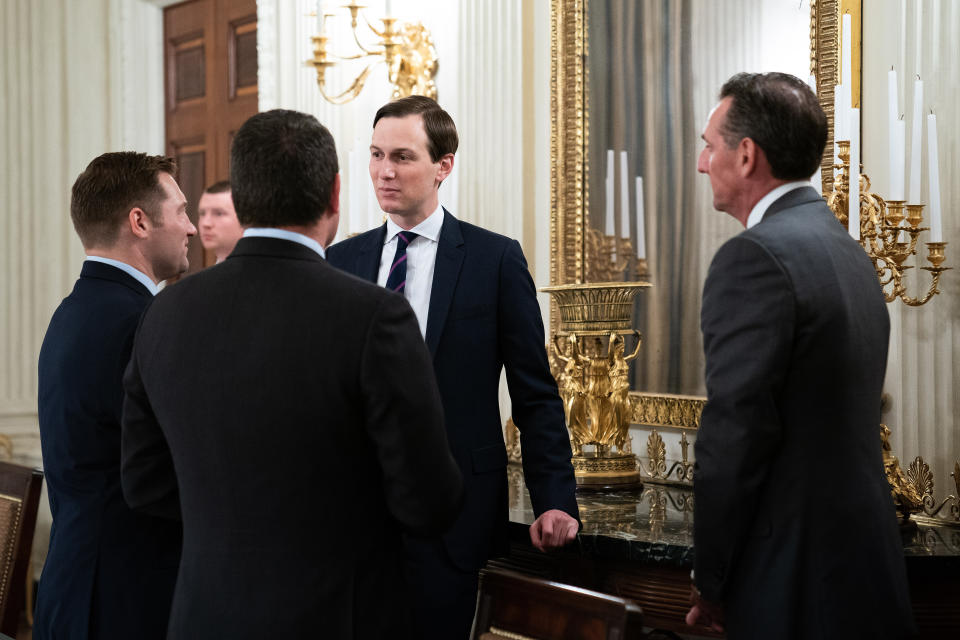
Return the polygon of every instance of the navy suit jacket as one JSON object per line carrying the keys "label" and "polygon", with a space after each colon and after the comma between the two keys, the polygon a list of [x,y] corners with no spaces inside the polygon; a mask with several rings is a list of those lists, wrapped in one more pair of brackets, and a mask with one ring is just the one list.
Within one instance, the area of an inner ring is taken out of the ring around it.
{"label": "navy suit jacket", "polygon": [[[555,380],[550,372],[544,345],[544,331],[533,282],[518,242],[456,219],[446,209],[439,239],[425,337],[433,362],[444,408],[448,440],[464,478],[465,496],[463,512],[443,539],[452,560],[463,569],[474,570],[505,546],[508,517],[507,498],[506,456],[498,398],[500,374],[505,367],[514,420],[520,431],[525,480],[537,515],[549,509],[560,509],[578,518],[569,438]],[[385,225],[331,246],[326,253],[331,264],[362,278],[376,283],[386,231]]]}
{"label": "navy suit jacket", "polygon": [[874,267],[859,244],[852,240],[812,187],[787,192],[770,206],[761,223],[723,244],[712,261],[703,291],[702,314],[708,399],[695,445],[695,577],[704,598],[724,604],[729,638],[902,638],[911,633],[911,618],[903,551],[890,490],[883,467],[880,434],[880,399],[885,372],[889,329],[887,309]]}
{"label": "navy suit jacket", "polygon": [[181,524],[133,512],[123,500],[120,478],[120,427],[123,396],[122,377],[128,361],[138,319],[152,297],[143,285],[119,268],[87,260],[73,290],[53,314],[39,357],[39,422],[44,469],[53,519],[49,550],[39,587],[33,635],[37,640],[60,638],[164,638],[180,556]]}

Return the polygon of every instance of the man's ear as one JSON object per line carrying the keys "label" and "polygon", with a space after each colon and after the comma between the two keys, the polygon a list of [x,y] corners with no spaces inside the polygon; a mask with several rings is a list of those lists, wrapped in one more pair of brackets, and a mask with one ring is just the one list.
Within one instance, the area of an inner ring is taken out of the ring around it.
{"label": "man's ear", "polygon": [[152,225],[146,213],[140,207],[133,207],[128,213],[128,223],[134,236],[140,238],[146,238],[149,234]]}
{"label": "man's ear", "polygon": [[448,153],[440,158],[436,179],[438,184],[442,182],[450,175],[454,166],[454,154]]}
{"label": "man's ear", "polygon": [[737,149],[737,153],[738,167],[742,178],[750,177],[756,170],[760,160],[759,155],[762,151],[756,143],[750,137],[743,137],[740,142]]}
{"label": "man's ear", "polygon": [[327,210],[329,214],[339,214],[340,203],[339,200],[341,183],[340,174],[337,173],[333,182],[331,190],[331,195]]}

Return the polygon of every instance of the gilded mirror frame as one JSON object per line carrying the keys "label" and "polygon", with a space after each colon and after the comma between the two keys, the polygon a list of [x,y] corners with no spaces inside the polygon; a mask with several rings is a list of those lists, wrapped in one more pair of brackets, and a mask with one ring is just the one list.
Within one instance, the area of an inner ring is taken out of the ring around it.
{"label": "gilded mirror frame", "polygon": [[[586,17],[588,0],[551,0],[551,170],[550,285],[584,283],[586,260],[586,204],[589,200],[586,178],[586,151],[589,140],[589,112],[587,100],[587,70],[585,62],[589,44],[586,37]],[[824,193],[832,190],[833,136],[833,88],[839,76],[839,28],[841,10],[853,13],[853,32],[860,35],[860,0],[811,0],[810,35],[811,72],[816,76],[820,101],[828,117],[828,142],[822,163]],[[634,409],[632,424],[673,427],[693,431],[699,426],[701,413],[706,399],[702,397],[632,391],[631,398]],[[854,39],[854,96],[860,96],[860,37]],[[550,332],[555,335],[558,328],[558,312],[551,301]]]}

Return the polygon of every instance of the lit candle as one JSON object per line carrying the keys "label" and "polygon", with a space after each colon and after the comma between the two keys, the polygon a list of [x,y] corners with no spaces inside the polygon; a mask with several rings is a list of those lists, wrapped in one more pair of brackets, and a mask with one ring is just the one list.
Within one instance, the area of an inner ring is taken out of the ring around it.
{"label": "lit candle", "polygon": [[913,103],[913,116],[911,142],[911,161],[908,197],[911,204],[921,204],[921,185],[920,181],[922,144],[922,116],[923,94],[923,82],[918,78],[915,83],[915,87]]}
{"label": "lit candle", "polygon": [[856,240],[860,239],[859,173],[860,145],[860,109],[850,109],[850,182],[849,187],[848,230],[851,236]]}
{"label": "lit candle", "polygon": [[930,238],[930,242],[942,242],[941,213],[938,152],[936,125],[936,116],[932,113],[927,116],[928,134],[929,188]]}
{"label": "lit candle", "polygon": [[629,216],[630,212],[629,197],[628,170],[628,155],[627,151],[621,151],[620,175],[621,193],[621,221],[620,238],[630,239],[630,229]]}
{"label": "lit candle", "polygon": [[644,214],[643,178],[639,176],[636,179],[636,200],[637,234],[637,257],[640,259],[645,259],[645,237]]}

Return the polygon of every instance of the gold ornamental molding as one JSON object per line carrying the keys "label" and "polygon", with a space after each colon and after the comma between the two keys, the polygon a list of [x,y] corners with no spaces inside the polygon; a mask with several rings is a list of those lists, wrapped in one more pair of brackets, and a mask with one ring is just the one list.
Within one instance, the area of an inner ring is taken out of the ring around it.
{"label": "gold ornamental molding", "polygon": [[811,0],[810,43],[810,72],[815,76],[818,98],[828,120],[828,138],[821,163],[823,194],[833,190],[834,149],[834,100],[835,86],[839,84],[841,75],[840,62],[840,36],[841,14],[850,12],[853,32],[852,45],[853,65],[851,71],[853,89],[851,106],[860,107],[861,85],[861,46],[862,0]]}
{"label": "gold ornamental molding", "polygon": [[[585,155],[588,141],[587,124],[585,57],[587,50],[585,0],[552,0],[551,11],[551,223],[550,280],[552,284],[578,283],[584,281],[585,265],[585,204],[587,200],[585,173],[586,169]],[[555,314],[551,314],[551,327],[556,328]]]}
{"label": "gold ornamental molding", "polygon": [[631,422],[639,425],[669,427],[694,431],[700,427],[701,414],[706,403],[706,398],[695,396],[691,396],[667,394],[657,394],[642,392],[631,392],[630,397],[633,410]]}

